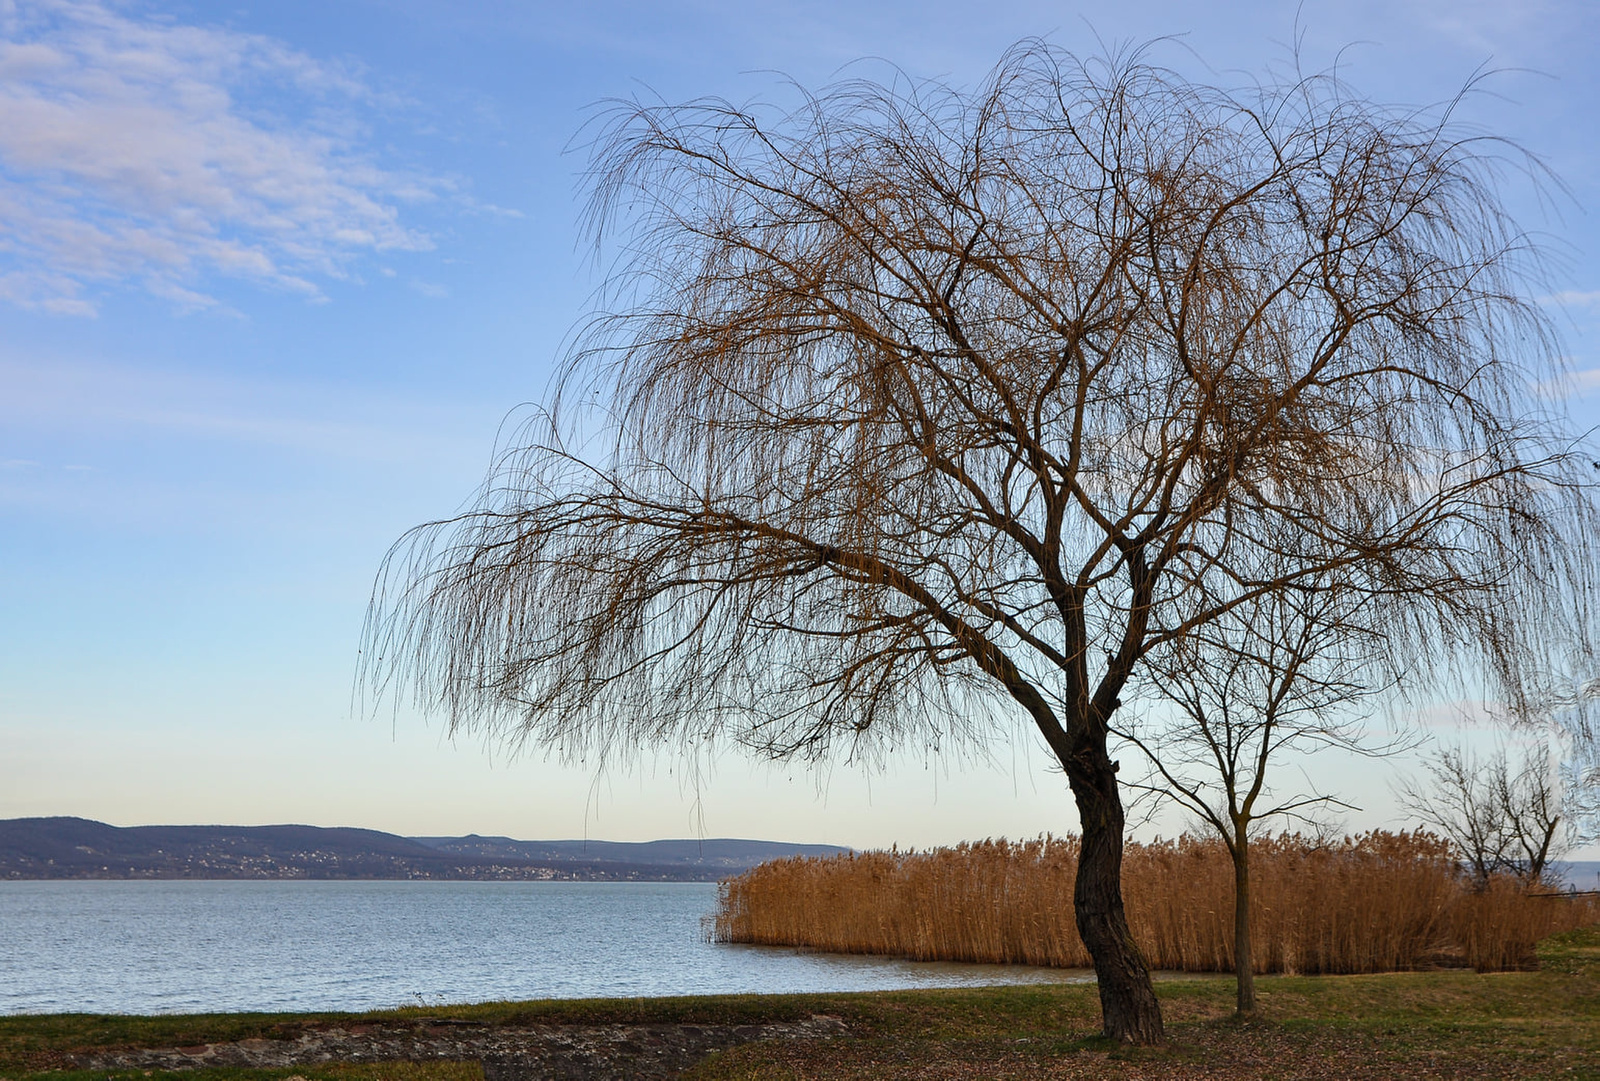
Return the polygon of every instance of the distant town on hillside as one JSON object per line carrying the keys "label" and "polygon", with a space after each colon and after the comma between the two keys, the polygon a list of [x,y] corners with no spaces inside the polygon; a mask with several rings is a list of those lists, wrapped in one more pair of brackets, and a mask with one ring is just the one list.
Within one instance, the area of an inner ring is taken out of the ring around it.
{"label": "distant town on hillside", "polygon": [[586,840],[521,841],[499,836],[407,837],[367,829],[302,826],[115,826],[74,816],[0,820],[0,879],[383,879],[444,880],[714,881],[769,860],[791,856],[829,856],[848,851],[841,847],[726,838],[618,842]]}

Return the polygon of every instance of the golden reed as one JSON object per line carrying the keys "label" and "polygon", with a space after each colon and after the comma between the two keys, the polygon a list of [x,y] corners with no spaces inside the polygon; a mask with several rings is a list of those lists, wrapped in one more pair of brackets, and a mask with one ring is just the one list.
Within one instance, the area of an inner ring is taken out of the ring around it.
{"label": "golden reed", "polygon": [[[1030,841],[989,840],[923,852],[877,851],[827,858],[793,858],[766,863],[721,884],[712,933],[716,941],[796,946],[920,959],[1085,967],[1092,963],[1075,930],[1072,903],[1078,840],[1046,837]],[[1528,966],[1540,937],[1600,921],[1600,905],[1593,896],[1536,897],[1505,880],[1475,893],[1459,874],[1446,842],[1430,834],[1376,831],[1330,844],[1290,834],[1256,840],[1251,849],[1255,970],[1261,973],[1350,973],[1465,965],[1484,971]],[[1189,837],[1125,847],[1123,879],[1130,929],[1153,968],[1191,971],[1232,971],[1233,879],[1231,862],[1220,841]]]}

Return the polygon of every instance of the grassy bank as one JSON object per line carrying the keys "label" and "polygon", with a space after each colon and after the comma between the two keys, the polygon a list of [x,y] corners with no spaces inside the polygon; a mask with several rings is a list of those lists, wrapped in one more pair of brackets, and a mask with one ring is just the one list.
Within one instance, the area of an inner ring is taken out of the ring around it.
{"label": "grassy bank", "polygon": [[425,1024],[454,1019],[510,1028],[535,1024],[744,1023],[799,1020],[820,1013],[843,1018],[851,1035],[832,1039],[762,1041],[715,1055],[684,1075],[694,1081],[795,1081],[799,1079],[886,1078],[1600,1078],[1600,927],[1553,937],[1540,945],[1538,971],[1487,974],[1458,971],[1329,977],[1267,977],[1260,982],[1263,1019],[1245,1026],[1231,1022],[1232,986],[1227,980],[1178,980],[1158,985],[1172,1043],[1157,1050],[1121,1050],[1098,1040],[1099,1011],[1094,987],[1078,985],[837,995],[737,996],[649,1000],[513,1003],[341,1015],[226,1015],[153,1018],[58,1016],[0,1018],[0,1076],[13,1081],[273,1081],[297,1076],[313,1081],[479,1081],[475,1062],[333,1064],[273,1070],[195,1070],[180,1074],[61,1070],[71,1052],[96,1048],[196,1044],[257,1037],[284,1038],[318,1025]]}
{"label": "grassy bank", "polygon": [[[870,852],[830,858],[773,860],[722,884],[714,933],[718,940],[941,960],[1087,967],[1092,963],[1076,932],[1071,903],[1077,858],[1076,838],[1046,838],[1028,842],[988,841],[922,852]],[[1258,973],[1341,974],[1461,966],[1489,972],[1532,965],[1535,943],[1548,935],[1600,920],[1598,899],[1531,896],[1509,880],[1498,880],[1484,893],[1469,889],[1443,841],[1429,835],[1377,831],[1329,845],[1290,835],[1256,841],[1252,851],[1254,959]],[[1233,971],[1232,863],[1219,841],[1186,837],[1174,841],[1127,845],[1122,873],[1131,933],[1155,968],[1193,972]]]}

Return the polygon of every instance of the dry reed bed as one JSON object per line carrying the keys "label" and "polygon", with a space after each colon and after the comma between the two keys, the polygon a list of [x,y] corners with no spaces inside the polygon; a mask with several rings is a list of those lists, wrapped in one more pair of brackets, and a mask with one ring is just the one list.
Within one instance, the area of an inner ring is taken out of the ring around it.
{"label": "dry reed bed", "polygon": [[[1073,926],[1072,899],[1078,840],[1047,837],[1018,843],[990,840],[921,852],[871,852],[827,858],[794,858],[770,862],[722,883],[712,934],[717,941],[795,946],[922,959],[1087,967],[1091,961]],[[1251,850],[1255,968],[1259,973],[1358,973],[1463,964],[1485,971],[1530,965],[1535,942],[1550,934],[1600,921],[1595,897],[1532,897],[1508,879],[1475,893],[1461,877],[1446,842],[1426,833],[1373,832],[1329,844],[1290,834],[1257,840]],[[1126,846],[1123,879],[1131,932],[1155,968],[1198,972],[1233,970],[1232,862],[1219,841],[1187,837]]]}

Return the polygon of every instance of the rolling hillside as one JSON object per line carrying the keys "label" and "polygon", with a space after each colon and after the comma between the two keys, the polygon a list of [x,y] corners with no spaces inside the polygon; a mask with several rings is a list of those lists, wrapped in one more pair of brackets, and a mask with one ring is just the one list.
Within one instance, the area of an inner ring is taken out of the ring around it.
{"label": "rolling hillside", "polygon": [[0,879],[279,879],[405,879],[710,881],[786,855],[829,855],[843,850],[836,847],[733,839],[671,840],[637,843],[590,841],[519,841],[503,837],[447,837],[409,838],[373,830],[295,825],[265,826],[156,826],[116,827],[80,817],[0,819]]}

